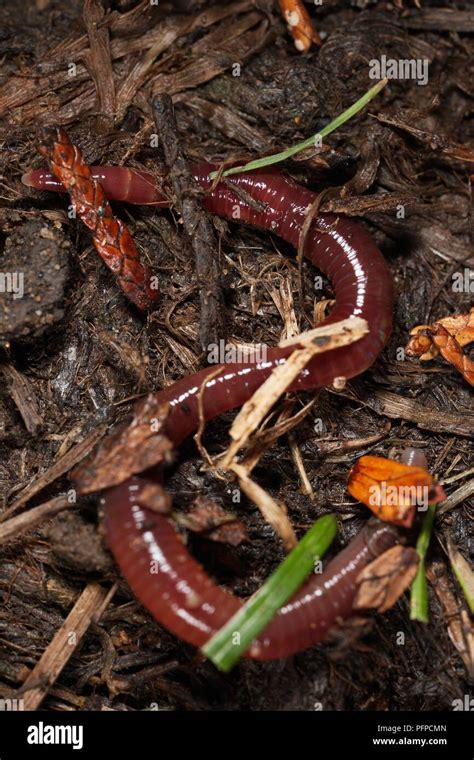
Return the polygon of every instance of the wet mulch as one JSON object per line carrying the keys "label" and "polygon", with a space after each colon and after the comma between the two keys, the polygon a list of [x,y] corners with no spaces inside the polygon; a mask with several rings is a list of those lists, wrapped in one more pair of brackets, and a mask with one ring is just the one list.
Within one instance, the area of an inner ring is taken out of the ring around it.
{"label": "wet mulch", "polygon": [[[226,677],[153,621],[131,594],[103,543],[96,495],[74,498],[67,475],[113,424],[128,416],[133,400],[205,365],[203,348],[212,336],[275,345],[294,318],[304,330],[314,306],[314,270],[304,264],[302,305],[297,264],[284,244],[267,234],[202,216],[200,245],[189,236],[197,207],[163,212],[152,207],[115,204],[116,211],[129,225],[140,251],[160,278],[160,307],[147,321],[129,305],[93,250],[88,230],[69,216],[67,199],[24,187],[19,179],[30,167],[43,165],[35,150],[38,125],[65,125],[90,163],[127,164],[159,175],[179,157],[215,161],[274,152],[310,136],[368,89],[370,61],[382,58],[428,60],[428,83],[392,80],[365,112],[331,135],[324,150],[285,165],[295,178],[315,189],[334,187],[330,201],[359,216],[389,261],[396,288],[395,328],[388,347],[373,368],[341,391],[322,391],[308,417],[264,453],[252,477],[275,498],[285,503],[298,536],[322,513],[335,509],[342,518],[339,547],[355,533],[366,513],[345,492],[348,469],[364,452],[397,457],[405,446],[420,447],[449,495],[463,485],[465,497],[438,518],[430,556],[432,581],[438,576],[459,601],[445,551],[449,538],[472,563],[472,444],[474,415],[471,390],[455,369],[440,359],[425,363],[407,359],[403,350],[411,327],[468,310],[473,300],[470,189],[472,165],[458,149],[472,147],[474,13],[467,2],[394,2],[326,0],[319,8],[307,4],[323,44],[304,55],[298,53],[275,1],[149,3],[130,0],[73,2],[4,0],[0,9],[0,269],[24,273],[22,298],[0,292],[0,493],[4,517],[25,515],[25,522],[3,537],[0,558],[0,697],[18,695],[24,682],[37,684],[35,703],[47,709],[326,709],[448,710],[469,691],[468,657],[461,658],[448,633],[447,607],[430,586],[431,624],[410,623],[406,596],[386,615],[374,617],[364,628],[346,625],[321,646],[285,661],[263,664],[243,661]],[[233,499],[234,486],[206,470],[196,446],[188,441],[169,470],[167,483],[191,548],[213,575],[239,595],[252,593],[284,556],[281,543],[250,501]],[[47,690],[36,665],[79,599],[84,609],[82,638]],[[152,100],[167,94],[174,102],[176,152],[156,142]],[[207,426],[203,441],[211,455],[225,450],[231,413]],[[206,513],[208,532],[202,530],[203,514],[192,517],[196,498],[217,504]],[[292,452],[298,448],[313,498],[304,490]],[[223,509],[235,516],[234,532],[224,529]],[[213,283],[212,298],[202,296],[205,276]],[[332,297],[331,285],[325,281],[316,298]],[[295,399],[295,412],[313,397],[304,393]],[[281,294],[292,295],[295,309],[282,305]],[[173,186],[178,196],[184,177],[177,172]],[[469,285],[453,289],[453,274]]]}

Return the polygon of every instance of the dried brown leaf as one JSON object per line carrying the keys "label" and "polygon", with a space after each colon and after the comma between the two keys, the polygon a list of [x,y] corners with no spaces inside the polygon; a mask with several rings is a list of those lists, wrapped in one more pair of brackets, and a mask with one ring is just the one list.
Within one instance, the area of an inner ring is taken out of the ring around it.
{"label": "dried brown leaf", "polygon": [[199,496],[194,501],[191,510],[187,513],[176,514],[175,518],[179,524],[196,533],[205,533],[208,539],[237,546],[247,539],[246,526],[232,514],[223,509],[219,504],[205,497]]}
{"label": "dried brown leaf", "polygon": [[414,548],[398,545],[393,547],[369,564],[359,575],[357,581],[360,584],[354,604],[354,609],[375,608],[381,613],[391,608],[411,583],[416,575],[419,559],[417,552]]}
{"label": "dried brown leaf", "polygon": [[135,408],[132,423],[121,426],[102,442],[98,449],[69,474],[80,492],[87,493],[117,485],[132,475],[141,472],[170,458],[173,444],[162,432],[168,413],[168,406],[157,403],[155,394],[149,394]]}
{"label": "dried brown leaf", "polygon": [[463,661],[471,678],[474,676],[474,625],[466,610],[459,601],[447,572],[445,565],[440,562],[434,562],[427,568],[427,576],[442,606],[450,638]]}

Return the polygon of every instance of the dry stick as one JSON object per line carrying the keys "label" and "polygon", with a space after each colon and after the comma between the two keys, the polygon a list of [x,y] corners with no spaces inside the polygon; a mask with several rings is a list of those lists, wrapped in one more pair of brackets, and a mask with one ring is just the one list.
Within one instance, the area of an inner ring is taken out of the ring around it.
{"label": "dry stick", "polygon": [[293,529],[285,511],[263,488],[250,479],[247,468],[237,463],[231,463],[229,467],[238,477],[240,487],[247,497],[251,499],[258,507],[266,521],[271,525],[282,540],[286,550],[289,551],[295,547],[298,542]]}
{"label": "dry stick", "polygon": [[0,523],[5,521],[30,499],[48,485],[53,482],[67,472],[75,465],[79,463],[92,449],[105,433],[107,429],[107,425],[102,425],[95,429],[82,441],[69,450],[66,454],[62,456],[49,468],[29,485],[24,488],[20,495],[13,504],[0,515]]}
{"label": "dry stick", "polygon": [[304,295],[303,265],[304,251],[308,234],[314,219],[318,216],[323,198],[332,190],[328,188],[317,195],[313,202],[307,208],[305,212],[305,217],[299,238],[297,252],[298,276],[298,291],[300,312],[307,320],[310,325],[313,324],[310,316],[307,315],[305,310]]}
{"label": "dry stick", "polygon": [[[441,478],[439,481],[440,485],[450,484],[459,480],[467,477],[474,474],[474,467],[469,468],[469,469],[449,477]],[[435,467],[431,468],[435,471]]]}
{"label": "dry stick", "polygon": [[368,330],[366,321],[359,318],[350,318],[333,324],[320,327],[281,342],[280,347],[295,344],[295,350],[283,364],[277,365],[268,378],[244,405],[235,419],[229,432],[233,440],[219,465],[224,468],[228,467],[239,449],[246,444],[251,434],[261,422],[279,397],[291,384],[296,377],[315,355],[353,342],[360,339]]}
{"label": "dry stick", "polygon": [[156,127],[164,153],[165,162],[169,170],[169,175],[176,198],[176,203],[195,254],[196,274],[200,290],[200,340],[202,350],[207,351],[210,344],[219,344],[219,340],[225,339],[225,314],[223,293],[220,282],[219,250],[210,216],[203,208],[200,198],[200,190],[189,168],[188,163],[179,145],[177,136],[178,131],[172,101],[168,95],[159,95],[153,101],[153,112]]}
{"label": "dry stick", "polygon": [[438,508],[436,513],[438,517],[462,503],[474,494],[474,480],[470,480],[465,483],[448,496],[446,500],[444,500]]}
{"label": "dry stick", "polygon": [[343,393],[345,396],[362,403],[377,413],[391,419],[400,419],[415,423],[422,429],[443,433],[450,433],[474,438],[474,414],[467,407],[458,413],[445,411],[435,407],[422,404],[416,399],[412,399],[394,393],[390,391],[384,391],[369,389],[357,381],[352,384],[351,395]]}
{"label": "dry stick", "polygon": [[83,17],[89,40],[90,49],[85,57],[85,63],[93,79],[96,88],[98,101],[99,123],[104,130],[110,129],[116,110],[116,101],[109,31],[104,23],[105,17],[105,11],[100,0],[84,0]]}
{"label": "dry stick", "polygon": [[76,505],[63,496],[59,496],[49,501],[31,509],[5,522],[0,524],[0,545],[5,542],[11,540],[20,534],[35,527],[44,520],[49,518],[69,507]]}
{"label": "dry stick", "polygon": [[38,709],[43,700],[74,652],[99,610],[103,610],[103,603],[108,594],[107,590],[95,583],[90,583],[85,588],[61,627],[57,632],[38,662],[18,692],[18,695],[23,697],[24,703],[24,710],[34,710]]}
{"label": "dry stick", "polygon": [[212,465],[212,460],[202,443],[202,437],[205,427],[205,423],[206,421],[204,411],[203,397],[208,383],[223,372],[223,367],[217,367],[217,368],[208,374],[207,374],[200,387],[197,398],[198,404],[199,425],[195,434],[194,439],[201,455],[203,460],[207,460],[208,463]]}
{"label": "dry stick", "polygon": [[300,479],[302,491],[313,501],[314,501],[316,497],[305,469],[302,455],[299,447],[298,446],[293,433],[289,433],[288,436],[291,454]]}

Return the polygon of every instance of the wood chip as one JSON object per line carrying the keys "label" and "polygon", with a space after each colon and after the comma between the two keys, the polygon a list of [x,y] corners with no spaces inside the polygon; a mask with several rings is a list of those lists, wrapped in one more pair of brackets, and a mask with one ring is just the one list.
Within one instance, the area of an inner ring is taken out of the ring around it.
{"label": "wood chip", "polygon": [[422,404],[417,400],[388,391],[382,391],[371,389],[370,392],[365,391],[358,395],[358,399],[376,412],[391,419],[400,419],[416,423],[421,428],[435,432],[466,436],[470,438],[474,438],[474,413],[467,408],[457,413],[450,412]]}
{"label": "wood chip", "polygon": [[115,85],[112,64],[112,57],[110,47],[109,31],[105,23],[105,11],[100,0],[84,0],[83,17],[89,40],[90,50],[84,55],[84,60],[96,87],[98,103],[97,110],[102,117],[103,122],[103,128],[111,127],[113,119],[116,113]]}
{"label": "wood chip", "polygon": [[6,520],[30,499],[44,488],[52,483],[67,472],[75,465],[83,459],[91,451],[106,432],[107,426],[103,424],[89,433],[84,440],[72,448],[62,456],[50,467],[41,475],[26,487],[12,505],[0,515],[0,523]]}
{"label": "wood chip", "polygon": [[73,608],[22,686],[17,692],[17,696],[23,699],[23,710],[37,710],[67,663],[77,648],[92,622],[96,620],[99,612],[103,610],[103,603],[108,595],[107,590],[95,583],[90,583],[84,589]]}
{"label": "wood chip", "polygon": [[4,363],[0,367],[3,374],[8,385],[10,394],[18,409],[22,418],[26,428],[31,435],[35,436],[43,425],[43,420],[40,413],[38,402],[31,384],[26,376],[22,374],[10,363]]}

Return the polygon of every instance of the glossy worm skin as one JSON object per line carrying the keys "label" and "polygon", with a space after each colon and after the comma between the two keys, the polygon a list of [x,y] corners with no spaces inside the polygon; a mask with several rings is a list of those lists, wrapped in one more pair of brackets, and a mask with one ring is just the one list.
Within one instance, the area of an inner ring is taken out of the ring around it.
{"label": "glossy worm skin", "polygon": [[[137,596],[156,618],[177,635],[199,647],[238,609],[241,602],[216,586],[187,552],[167,518],[140,507],[136,500],[144,479],[134,478],[105,492],[103,502],[108,540],[122,572]],[[362,339],[347,346],[323,353],[309,363],[289,389],[293,391],[330,385],[337,378],[352,378],[372,365],[390,336],[392,319],[392,282],[386,263],[373,241],[355,221],[331,215],[319,215],[311,224],[305,240],[304,255],[333,282],[337,302],[325,324],[357,316],[366,319],[370,330]],[[322,576],[312,578],[270,623],[260,640],[251,647],[248,655],[262,660],[284,657],[320,641],[336,620],[350,615],[355,591],[355,578],[367,561],[395,543],[393,529],[386,525],[368,526],[332,561]],[[273,232],[297,247],[308,207],[317,200],[316,195],[279,172],[266,170],[234,176],[212,190],[208,174],[214,167],[204,164],[193,168],[195,178],[204,190],[203,203],[208,210],[230,220],[239,220]],[[177,447],[198,425],[200,400],[204,420],[209,420],[247,401],[275,367],[289,356],[295,346],[269,349],[264,362],[224,365],[204,369],[175,383],[157,394],[157,400],[169,404],[169,414],[164,431]],[[166,201],[154,185],[150,176],[117,167],[93,167],[110,199],[165,205]],[[34,171],[24,177],[24,183],[41,189],[62,189],[44,172]],[[233,186],[244,191],[259,204],[258,210],[233,192]],[[156,561],[159,573],[150,572],[150,561]]]}
{"label": "glossy worm skin", "polygon": [[[203,646],[239,609],[243,602],[214,583],[195,559],[187,551],[170,521],[165,516],[145,510],[136,503],[141,488],[148,481],[133,477],[128,482],[109,490],[105,496],[105,523],[109,544],[122,572],[136,596],[155,618],[182,639],[198,647]],[[392,526],[371,520],[345,549],[329,562],[323,573],[313,575],[275,616],[258,639],[253,642],[246,656],[261,660],[284,658],[303,650],[320,641],[337,622],[350,616],[357,589],[356,578],[366,565],[397,542],[396,530]]]}
{"label": "glossy worm skin", "polygon": [[[386,343],[391,332],[393,303],[392,279],[382,255],[369,235],[354,221],[328,214],[318,216],[311,225],[306,237],[304,255],[331,280],[335,288],[336,304],[330,315],[322,324],[329,324],[354,316],[366,319],[370,332],[359,341],[323,354],[311,362],[289,389],[298,390],[329,385],[338,377],[350,379],[370,367]],[[213,191],[208,175],[215,168],[207,163],[194,167],[194,177],[204,190],[203,205],[210,211],[233,221],[238,220],[274,232],[297,248],[307,208],[317,200],[316,195],[279,172],[263,170],[231,177],[227,184],[220,183]],[[284,348],[268,348],[265,363],[223,365],[221,374],[207,383],[203,398],[204,417],[209,419],[244,403],[268,376],[276,363],[284,361],[295,346]],[[187,377],[160,393],[160,398],[171,405],[169,433],[176,446],[197,427],[197,397],[206,376],[216,370],[215,366]],[[151,176],[119,167],[91,167],[110,199],[167,205],[165,198],[154,185]],[[23,176],[23,183],[39,189],[61,190],[62,186],[45,171],[35,170]],[[255,210],[232,191],[232,184],[243,190],[264,207],[263,211]]]}

